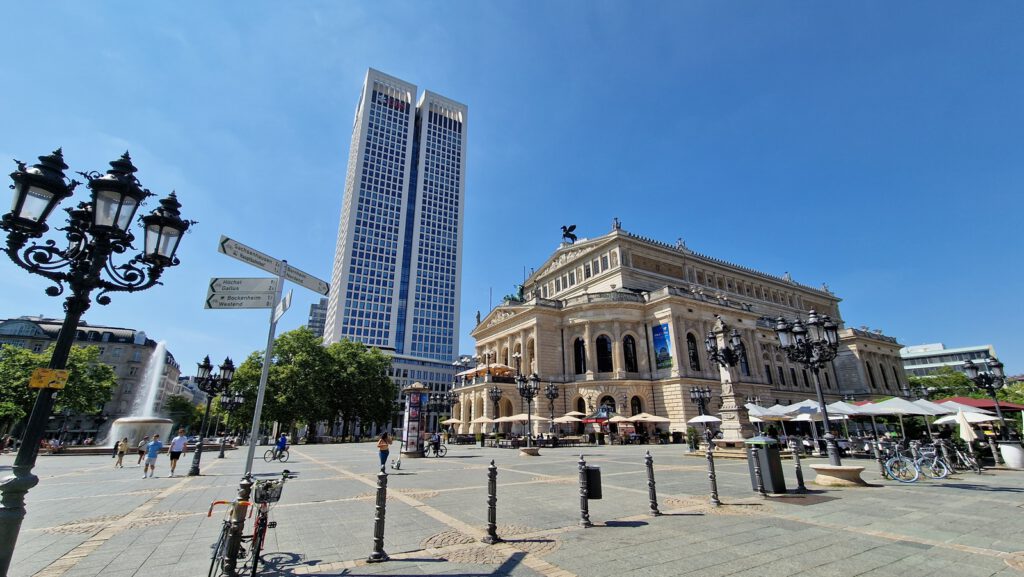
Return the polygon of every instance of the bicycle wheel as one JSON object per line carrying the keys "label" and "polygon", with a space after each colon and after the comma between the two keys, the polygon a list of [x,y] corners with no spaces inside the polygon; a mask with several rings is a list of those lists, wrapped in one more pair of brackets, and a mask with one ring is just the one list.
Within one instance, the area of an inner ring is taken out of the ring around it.
{"label": "bicycle wheel", "polygon": [[211,563],[210,568],[208,573],[208,577],[218,577],[221,573],[221,563],[224,556],[227,543],[230,525],[226,520],[223,525],[222,530],[216,543],[212,548]]}
{"label": "bicycle wheel", "polygon": [[280,452],[278,458],[282,463],[286,462],[289,460],[290,454],[288,450],[287,449]]}
{"label": "bicycle wheel", "polygon": [[264,460],[269,463],[270,462],[274,460],[274,451],[272,450],[267,450],[264,455]]}
{"label": "bicycle wheel", "polygon": [[979,460],[974,456],[969,454],[963,456],[965,465],[972,470],[977,474],[981,474],[982,468]]}
{"label": "bicycle wheel", "polygon": [[258,574],[258,568],[268,525],[266,515],[260,512],[255,523],[254,532],[252,536],[250,557],[251,565],[251,576],[256,577]]}
{"label": "bicycle wheel", "polygon": [[933,457],[920,457],[915,463],[916,468],[926,477],[934,479],[944,479],[950,474],[949,470],[945,464],[940,459]]}
{"label": "bicycle wheel", "polygon": [[912,483],[917,481],[919,477],[919,473],[914,464],[909,458],[899,456],[891,458],[885,465],[885,468],[890,477],[895,480],[904,483]]}
{"label": "bicycle wheel", "polygon": [[437,452],[437,456],[442,457],[446,456],[447,450],[446,446],[442,445],[440,445]]}

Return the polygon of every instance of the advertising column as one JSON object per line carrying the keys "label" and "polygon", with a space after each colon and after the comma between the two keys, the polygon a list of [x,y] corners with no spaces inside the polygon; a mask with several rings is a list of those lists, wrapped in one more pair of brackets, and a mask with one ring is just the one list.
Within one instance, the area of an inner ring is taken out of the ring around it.
{"label": "advertising column", "polygon": [[424,430],[423,423],[423,414],[428,390],[422,383],[417,382],[402,390],[406,398],[405,416],[403,434],[402,457],[417,458],[423,456],[424,442],[422,431]]}

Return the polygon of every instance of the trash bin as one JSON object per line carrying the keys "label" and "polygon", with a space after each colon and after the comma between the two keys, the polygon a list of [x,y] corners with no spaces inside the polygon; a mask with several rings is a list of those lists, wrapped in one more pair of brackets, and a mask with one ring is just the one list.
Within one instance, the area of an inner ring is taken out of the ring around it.
{"label": "trash bin", "polygon": [[585,472],[587,484],[587,499],[602,499],[602,492],[600,467],[594,466],[585,466]]}
{"label": "trash bin", "polygon": [[763,484],[766,492],[779,494],[787,492],[783,471],[778,443],[776,439],[770,437],[758,436],[746,440],[748,466],[753,491],[757,491],[757,485],[751,448],[758,447],[758,458]]}
{"label": "trash bin", "polygon": [[682,431],[675,431],[671,433],[672,439],[672,444],[682,444],[684,435]]}

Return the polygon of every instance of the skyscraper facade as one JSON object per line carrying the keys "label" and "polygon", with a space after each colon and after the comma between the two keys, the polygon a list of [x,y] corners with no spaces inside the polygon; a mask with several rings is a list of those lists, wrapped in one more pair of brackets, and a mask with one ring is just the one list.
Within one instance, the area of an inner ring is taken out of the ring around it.
{"label": "skyscraper facade", "polygon": [[328,302],[328,298],[322,298],[316,303],[311,304],[308,319],[307,326],[317,337],[323,337],[324,333]]}
{"label": "skyscraper facade", "polygon": [[348,339],[386,350],[393,354],[392,372],[399,384],[416,378],[435,391],[446,389],[452,375],[452,363],[457,356],[466,160],[467,106],[427,90],[418,96],[417,86],[370,68],[356,108],[324,335],[325,343]]}

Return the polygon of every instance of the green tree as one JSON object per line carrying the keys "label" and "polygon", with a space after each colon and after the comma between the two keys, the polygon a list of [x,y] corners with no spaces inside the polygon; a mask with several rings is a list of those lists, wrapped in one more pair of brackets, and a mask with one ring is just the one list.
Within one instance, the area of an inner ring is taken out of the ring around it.
{"label": "green tree", "polygon": [[911,388],[922,387],[928,390],[928,399],[939,399],[957,396],[980,398],[987,398],[986,394],[975,386],[966,375],[950,367],[939,367],[933,374],[925,376],[912,376],[908,378]]}
{"label": "green tree", "polygon": [[[70,372],[69,379],[64,389],[59,392],[54,410],[58,412],[68,408],[72,413],[88,414],[98,413],[110,398],[111,391],[117,384],[117,379],[112,367],[99,362],[99,350],[96,346],[80,347],[76,346],[71,349],[66,367]],[[28,388],[28,381],[34,369],[47,367],[52,355],[52,347],[44,352],[35,353],[23,348],[5,345],[0,347],[0,419],[8,419],[7,424],[11,424],[27,416],[30,412],[36,396],[36,391]]]}
{"label": "green tree", "polygon": [[187,398],[181,395],[172,395],[167,398],[164,404],[163,411],[166,417],[174,421],[175,425],[174,430],[176,431],[178,427],[182,427],[192,433],[197,432],[201,422],[204,408],[199,407]]}
{"label": "green tree", "polygon": [[[337,416],[347,421],[358,418],[365,423],[374,422],[383,423],[390,418],[395,391],[387,374],[390,358],[378,350],[356,342],[344,341],[324,347],[321,340],[306,327],[281,334],[276,340],[261,419],[262,424],[276,421],[293,430],[300,422],[311,425],[323,421],[332,422]],[[253,352],[236,370],[231,389],[245,396],[245,403],[229,417],[229,428],[247,430],[254,410],[263,359],[262,352]]]}

